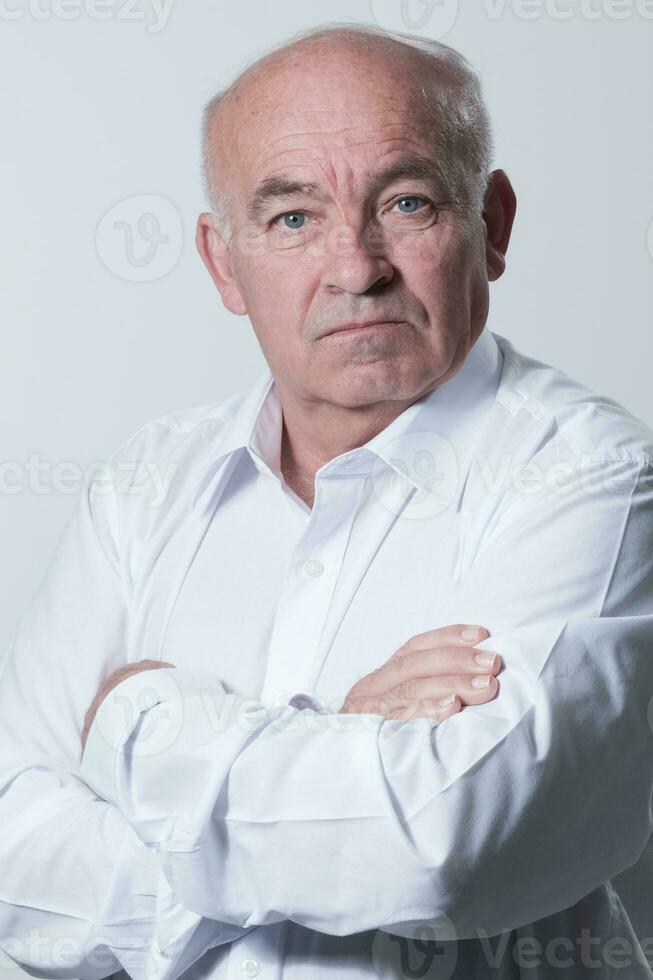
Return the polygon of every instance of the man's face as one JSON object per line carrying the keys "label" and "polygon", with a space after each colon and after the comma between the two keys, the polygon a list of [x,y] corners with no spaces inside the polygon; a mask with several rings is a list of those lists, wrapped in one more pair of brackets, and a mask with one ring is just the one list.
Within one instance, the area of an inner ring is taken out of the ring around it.
{"label": "man's face", "polygon": [[[284,64],[249,86],[229,110],[222,168],[228,174],[232,238],[219,283],[225,304],[232,312],[248,314],[277,384],[291,396],[352,407],[394,400],[415,400],[456,372],[485,324],[488,306],[485,224],[480,214],[463,220],[442,184],[437,123],[419,104],[419,78],[399,64],[334,50],[332,57]],[[364,321],[390,321],[350,331],[339,328]]]}

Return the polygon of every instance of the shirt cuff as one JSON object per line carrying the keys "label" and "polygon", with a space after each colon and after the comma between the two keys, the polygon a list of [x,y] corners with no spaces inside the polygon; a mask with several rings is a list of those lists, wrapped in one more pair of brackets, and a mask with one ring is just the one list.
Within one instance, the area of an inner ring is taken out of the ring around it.
{"label": "shirt cuff", "polygon": [[[101,702],[89,730],[80,765],[80,773],[85,782],[104,800],[120,807],[121,784],[125,777],[125,756],[152,756],[170,749],[180,734],[184,718],[183,698],[188,695],[225,696],[225,690],[217,675],[208,671],[168,667],[138,671],[120,681]],[[138,737],[132,738],[143,714],[165,702],[165,710],[159,711],[154,724],[149,724],[149,718],[139,728]],[[159,835],[155,833],[151,840],[159,840]]]}

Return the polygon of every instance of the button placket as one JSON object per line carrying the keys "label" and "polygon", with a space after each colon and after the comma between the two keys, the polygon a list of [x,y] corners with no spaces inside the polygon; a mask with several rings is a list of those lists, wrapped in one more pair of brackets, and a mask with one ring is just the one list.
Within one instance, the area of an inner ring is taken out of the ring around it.
{"label": "button placket", "polygon": [[313,516],[295,550],[278,604],[269,650],[268,664],[261,697],[264,702],[273,703],[309,688],[317,651],[341,566],[358,495],[353,491],[351,480],[341,479],[318,480]]}

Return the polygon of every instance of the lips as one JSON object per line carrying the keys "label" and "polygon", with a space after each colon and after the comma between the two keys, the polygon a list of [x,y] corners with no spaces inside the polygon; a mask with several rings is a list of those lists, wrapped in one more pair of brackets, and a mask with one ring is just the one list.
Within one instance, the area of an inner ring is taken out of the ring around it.
{"label": "lips", "polygon": [[396,320],[375,320],[359,322],[353,322],[339,326],[330,331],[327,335],[357,330],[368,329],[375,326],[397,324],[402,321]]}

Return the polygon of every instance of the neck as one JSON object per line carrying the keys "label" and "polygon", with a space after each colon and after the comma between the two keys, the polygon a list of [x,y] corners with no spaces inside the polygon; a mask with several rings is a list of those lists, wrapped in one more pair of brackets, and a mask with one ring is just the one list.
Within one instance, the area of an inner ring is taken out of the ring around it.
{"label": "neck", "polygon": [[314,498],[315,474],[322,466],[339,455],[363,445],[388,426],[416,399],[383,402],[351,408],[328,403],[313,403],[309,406],[301,406],[280,392],[283,415],[280,466],[284,481],[299,497],[312,507]]}

